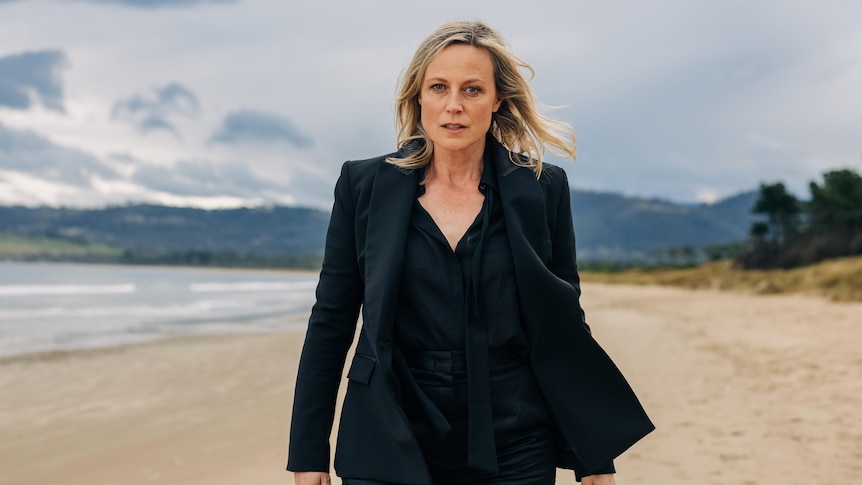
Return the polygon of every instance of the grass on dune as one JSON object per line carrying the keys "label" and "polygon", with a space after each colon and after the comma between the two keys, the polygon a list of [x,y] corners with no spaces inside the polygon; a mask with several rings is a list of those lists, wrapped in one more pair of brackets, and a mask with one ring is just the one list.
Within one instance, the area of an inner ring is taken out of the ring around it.
{"label": "grass on dune", "polygon": [[713,262],[690,268],[636,268],[613,273],[588,271],[582,272],[582,279],[587,282],[672,286],[693,289],[714,289],[762,294],[795,293],[822,296],[838,301],[862,301],[862,257],[853,257],[825,261],[814,265],[786,270],[745,270],[734,268],[731,261]]}
{"label": "grass on dune", "polygon": [[100,245],[83,244],[59,239],[41,237],[24,237],[5,234],[0,234],[0,259],[26,260],[31,259],[88,258],[110,258],[117,257],[123,252],[119,249]]}

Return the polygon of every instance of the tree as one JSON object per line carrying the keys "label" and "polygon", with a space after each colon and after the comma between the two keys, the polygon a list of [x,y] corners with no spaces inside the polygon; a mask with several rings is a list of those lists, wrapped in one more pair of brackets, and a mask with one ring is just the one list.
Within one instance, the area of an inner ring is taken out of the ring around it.
{"label": "tree", "polygon": [[763,214],[767,216],[768,229],[756,223],[752,228],[752,235],[765,237],[767,233],[771,235],[772,242],[780,246],[786,244],[788,240],[798,233],[799,227],[800,204],[796,197],[787,191],[783,183],[779,182],[774,184],[761,184],[758,197],[752,212],[758,214]]}
{"label": "tree", "polygon": [[770,225],[764,222],[754,222],[750,230],[750,234],[753,238],[762,240],[768,235],[770,231]]}
{"label": "tree", "polygon": [[822,187],[815,182],[810,182],[811,200],[808,205],[812,228],[817,231],[839,233],[843,236],[852,236],[862,232],[862,177],[851,169],[830,171],[824,174],[824,182]]}
{"label": "tree", "polygon": [[746,268],[793,267],[813,263],[831,258],[862,254],[862,176],[850,169],[825,172],[822,185],[815,182],[810,182],[811,200],[801,204],[781,183],[771,184],[761,184],[758,198],[752,212],[766,215],[766,221],[761,221],[752,225],[748,247],[736,257],[737,263]]}

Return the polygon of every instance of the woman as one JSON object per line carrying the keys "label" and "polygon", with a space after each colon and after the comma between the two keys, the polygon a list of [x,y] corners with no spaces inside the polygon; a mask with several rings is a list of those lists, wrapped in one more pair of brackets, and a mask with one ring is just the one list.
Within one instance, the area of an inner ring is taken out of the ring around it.
{"label": "woman", "polygon": [[346,484],[553,483],[557,466],[574,469],[579,480],[588,485],[613,484],[613,459],[654,428],[626,382],[590,335],[581,309],[568,185],[563,170],[541,161],[545,148],[574,159],[574,136],[569,126],[538,115],[530,89],[518,68],[530,68],[511,53],[498,33],[482,23],[454,21],[441,26],[421,44],[405,74],[397,103],[399,152],[372,159],[345,163],[336,186],[323,266],[297,376],[288,465],[299,485],[329,483],[329,441],[339,381],[361,307],[363,323],[348,375],[349,382],[339,426],[335,468]]}

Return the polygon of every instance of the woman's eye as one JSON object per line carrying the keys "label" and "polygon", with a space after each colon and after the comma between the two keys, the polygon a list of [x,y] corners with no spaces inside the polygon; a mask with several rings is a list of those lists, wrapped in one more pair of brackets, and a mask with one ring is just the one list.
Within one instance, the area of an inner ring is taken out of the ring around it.
{"label": "woman's eye", "polygon": [[469,94],[478,94],[480,91],[481,90],[477,87],[467,87],[465,91]]}
{"label": "woman's eye", "polygon": [[438,83],[430,86],[430,89],[435,91],[439,91],[445,89],[445,88],[442,84]]}

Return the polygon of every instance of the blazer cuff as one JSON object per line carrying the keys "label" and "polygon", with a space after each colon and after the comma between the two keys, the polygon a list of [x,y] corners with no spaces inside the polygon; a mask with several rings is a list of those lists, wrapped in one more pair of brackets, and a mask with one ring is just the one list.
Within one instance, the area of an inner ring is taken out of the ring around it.
{"label": "blazer cuff", "polygon": [[292,472],[321,472],[330,473],[329,453],[328,453],[316,455],[309,454],[302,456],[298,453],[289,453],[289,455],[286,469]]}
{"label": "blazer cuff", "polygon": [[588,475],[584,473],[582,469],[575,468],[576,481],[581,482],[585,476],[603,474],[612,474],[616,472],[613,461],[612,460],[609,464],[593,472]]}

